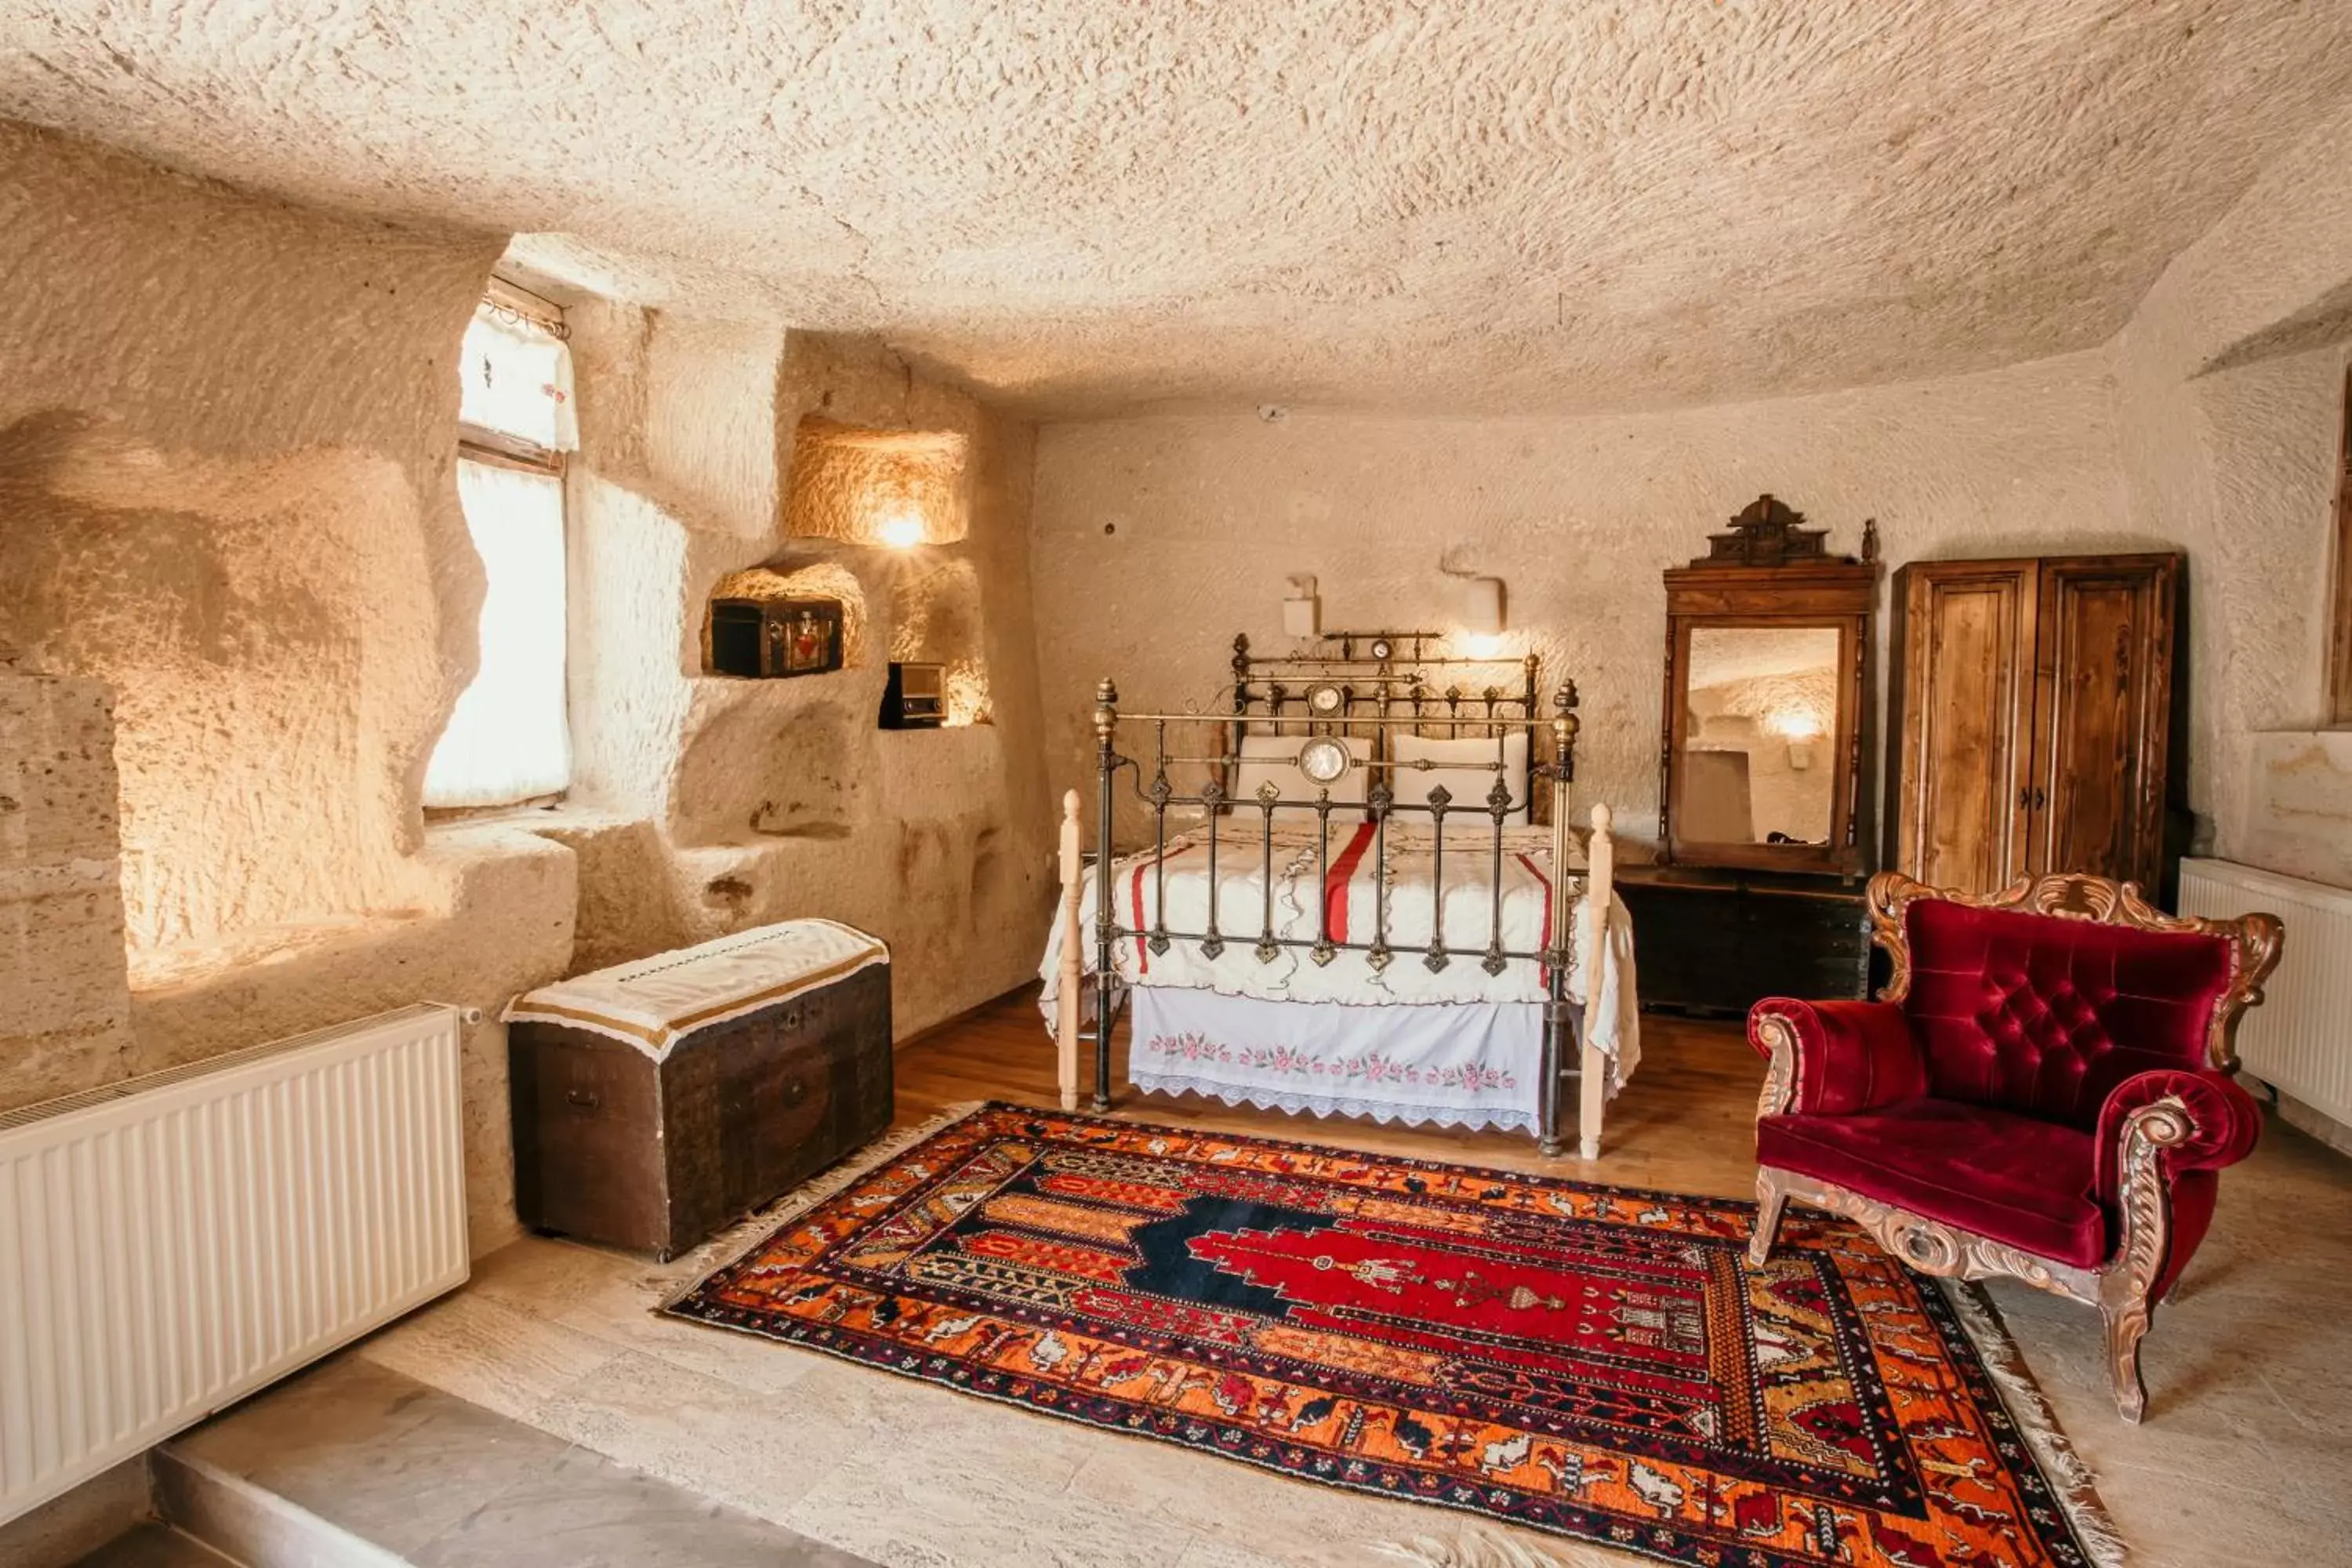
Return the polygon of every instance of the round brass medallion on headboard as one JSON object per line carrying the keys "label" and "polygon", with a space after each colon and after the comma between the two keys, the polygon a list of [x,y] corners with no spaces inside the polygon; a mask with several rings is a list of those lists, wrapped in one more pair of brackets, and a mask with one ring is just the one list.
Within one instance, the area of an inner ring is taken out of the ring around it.
{"label": "round brass medallion on headboard", "polygon": [[1297,767],[1307,778],[1319,784],[1329,785],[1346,773],[1353,761],[1348,748],[1337,740],[1329,737],[1318,737],[1306,742],[1297,753]]}

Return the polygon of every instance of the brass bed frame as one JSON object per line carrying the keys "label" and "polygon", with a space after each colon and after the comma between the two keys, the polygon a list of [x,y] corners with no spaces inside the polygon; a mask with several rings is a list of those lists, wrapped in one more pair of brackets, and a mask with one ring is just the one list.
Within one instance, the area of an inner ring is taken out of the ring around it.
{"label": "brass bed frame", "polygon": [[[1431,822],[1433,940],[1416,957],[1433,972],[1464,956],[1498,975],[1511,960],[1534,960],[1548,973],[1538,1110],[1538,1148],[1547,1156],[1559,1153],[1562,1083],[1578,1081],[1580,1155],[1597,1158],[1607,1086],[1600,1053],[1589,1044],[1600,993],[1598,955],[1612,896],[1613,847],[1608,806],[1593,807],[1583,870],[1585,952],[1593,953],[1582,1017],[1568,995],[1572,832],[1567,805],[1580,721],[1574,681],[1560,683],[1547,718],[1538,714],[1538,660],[1426,653],[1445,636],[1432,632],[1333,632],[1304,652],[1254,656],[1245,635],[1234,637],[1226,712],[1121,712],[1113,681],[1100,682],[1092,718],[1097,742],[1097,910],[1091,933],[1079,926],[1086,866],[1078,791],[1065,794],[1060,847],[1062,938],[1055,1026],[1062,1107],[1076,1110],[1081,1042],[1094,1044],[1092,1109],[1111,1108],[1110,1043],[1121,991],[1113,963],[1118,942],[1139,939],[1155,953],[1181,940],[1215,961],[1233,939],[1263,963],[1300,947],[1320,966],[1356,952],[1377,971],[1400,956],[1389,944],[1385,881],[1378,880],[1371,940],[1334,941],[1325,900],[1314,937],[1276,935],[1273,916],[1274,822],[1278,810],[1315,812],[1318,868],[1328,872],[1331,811],[1359,809],[1354,800],[1334,803],[1328,782],[1309,800],[1282,795],[1271,781],[1243,800],[1232,789],[1248,732],[1299,735],[1302,775],[1315,778],[1304,752],[1319,736],[1379,741],[1365,767],[1370,774],[1362,808],[1375,825],[1375,864],[1385,867],[1389,820],[1403,814]],[[1484,834],[1495,902],[1483,946],[1449,945],[1444,927],[1447,819],[1473,816],[1497,829],[1519,811],[1551,826],[1551,945],[1520,950],[1501,944],[1504,834]],[[1121,926],[1113,892],[1118,774],[1132,768],[1132,793],[1150,811],[1153,866],[1167,855],[1169,807],[1198,807],[1206,816],[1211,918],[1204,931],[1168,930],[1163,877],[1149,925]],[[1255,940],[1222,929],[1215,889],[1220,817],[1255,815],[1264,889]],[[1399,770],[1491,768],[1496,780],[1483,803],[1455,802],[1441,784],[1423,801],[1399,800],[1391,784]],[[1388,741],[1406,731],[1428,738],[1496,738],[1494,763],[1399,763]],[[1513,797],[1502,752],[1507,735],[1522,729],[1528,736],[1528,796]],[[1213,755],[1171,751],[1170,726],[1216,726],[1225,740]],[[1083,941],[1092,940],[1097,958],[1091,1032],[1083,1028]],[[1121,723],[1150,726],[1150,763],[1118,751]],[[1207,777],[1194,793],[1181,793],[1170,780],[1171,764],[1203,766]]]}

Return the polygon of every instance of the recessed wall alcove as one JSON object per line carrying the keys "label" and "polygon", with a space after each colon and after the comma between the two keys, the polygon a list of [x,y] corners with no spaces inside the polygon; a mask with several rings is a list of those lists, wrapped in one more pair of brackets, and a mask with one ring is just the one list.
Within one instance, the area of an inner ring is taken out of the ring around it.
{"label": "recessed wall alcove", "polygon": [[890,659],[937,662],[944,667],[948,726],[991,722],[992,706],[984,658],[984,623],[980,579],[973,563],[961,556],[924,553],[897,563],[890,582]]}
{"label": "recessed wall alcove", "polygon": [[[843,607],[844,670],[862,668],[869,658],[868,616],[864,589],[856,574],[837,562],[821,561],[799,563],[782,560],[728,574],[713,585],[704,603],[699,644],[699,671],[713,679],[735,679],[715,675],[712,671],[710,604],[719,599],[770,600],[820,597],[838,600]],[[797,679],[824,679],[805,676]]]}
{"label": "recessed wall alcove", "polygon": [[856,426],[814,415],[803,417],[796,426],[784,510],[786,531],[791,537],[896,547],[961,542],[968,534],[970,521],[969,437],[961,431],[898,429]]}

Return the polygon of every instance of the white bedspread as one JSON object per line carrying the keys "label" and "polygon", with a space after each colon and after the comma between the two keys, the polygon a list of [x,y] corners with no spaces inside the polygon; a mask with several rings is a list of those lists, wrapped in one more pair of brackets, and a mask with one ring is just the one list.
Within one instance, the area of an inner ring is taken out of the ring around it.
{"label": "white bedspread", "polygon": [[[1141,989],[1196,990],[1261,1001],[1328,1003],[1366,1016],[1336,1024],[1370,1046],[1382,1031],[1430,1040],[1430,1016],[1382,1018],[1375,1009],[1538,1003],[1546,996],[1548,975],[1535,960],[1507,960],[1500,974],[1489,974],[1481,961],[1496,921],[1491,826],[1448,827],[1444,877],[1448,963],[1433,972],[1423,960],[1435,921],[1434,867],[1427,828],[1391,823],[1384,864],[1370,825],[1332,827],[1324,860],[1312,825],[1275,826],[1273,927],[1276,936],[1314,941],[1325,918],[1333,941],[1370,942],[1383,898],[1391,961],[1376,970],[1365,952],[1343,950],[1321,965],[1305,947],[1283,947],[1264,963],[1253,952],[1265,923],[1266,885],[1260,825],[1253,819],[1219,823],[1214,887],[1208,874],[1208,827],[1193,828],[1171,838],[1164,857],[1165,902],[1150,851],[1115,862],[1112,886],[1119,924],[1147,931],[1162,921],[1170,932],[1207,931],[1213,895],[1224,950],[1207,958],[1198,936],[1176,938],[1160,953],[1143,937],[1123,936],[1115,946],[1114,968],[1123,984]],[[1589,1040],[1607,1059],[1612,1094],[1630,1077],[1640,1057],[1631,919],[1614,899],[1599,955],[1583,951],[1580,889],[1569,904],[1570,997],[1581,1005],[1598,985],[1598,1005],[1587,1010]],[[1501,938],[1504,948],[1528,951],[1553,946],[1549,829],[1505,828],[1501,879]],[[1056,919],[1041,965],[1046,1016],[1053,1017],[1062,930]],[[1083,889],[1079,929],[1091,933],[1098,884],[1090,873]],[[1094,970],[1097,948],[1089,934],[1082,939],[1084,970]],[[1289,1096],[1297,1085],[1286,1068],[1284,1087],[1262,1086],[1268,1094]]]}

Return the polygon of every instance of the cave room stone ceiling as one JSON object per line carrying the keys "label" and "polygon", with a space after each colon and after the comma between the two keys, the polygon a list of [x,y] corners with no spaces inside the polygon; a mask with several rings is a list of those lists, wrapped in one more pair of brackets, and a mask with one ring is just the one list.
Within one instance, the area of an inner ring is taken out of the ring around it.
{"label": "cave room stone ceiling", "polygon": [[1291,4],[852,4],[838,0],[10,0],[0,11],[0,114],[123,146],[190,174],[399,221],[519,232],[544,271],[670,304],[692,298],[812,329],[872,332],[1003,404],[1042,417],[1272,402],[1430,411],[1580,412],[1722,401],[1954,374],[2093,346],[2116,331],[2152,280],[2304,130],[2352,91],[2352,5],[2339,0],[1303,0]]}

